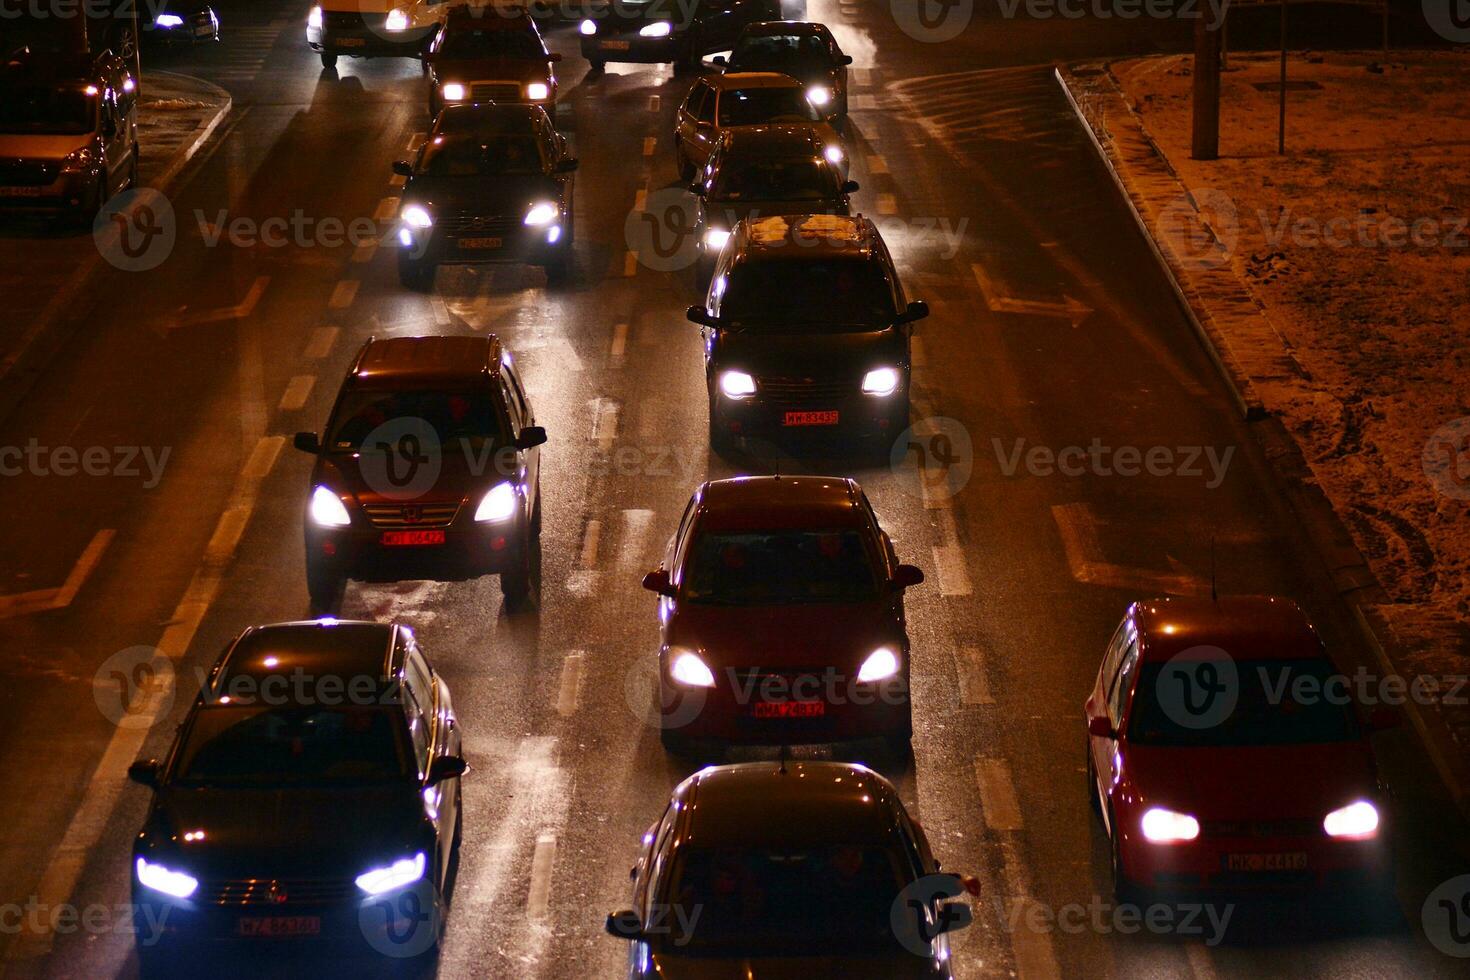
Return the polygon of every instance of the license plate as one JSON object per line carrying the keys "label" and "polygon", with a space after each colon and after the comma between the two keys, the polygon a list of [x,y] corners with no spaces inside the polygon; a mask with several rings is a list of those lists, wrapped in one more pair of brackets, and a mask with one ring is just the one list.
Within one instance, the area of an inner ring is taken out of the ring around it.
{"label": "license plate", "polygon": [[626,51],[630,49],[630,41],[606,40],[599,43],[602,50],[611,50]]}
{"label": "license plate", "polygon": [[1286,871],[1296,871],[1305,870],[1307,866],[1307,854],[1303,852],[1283,852],[1281,853],[1263,853],[1229,854],[1226,859],[1226,866],[1228,871],[1259,872]]}
{"label": "license plate", "polygon": [[500,249],[503,245],[503,239],[499,237],[478,237],[476,238],[464,238],[459,240],[459,247],[463,249]]}
{"label": "license plate", "polygon": [[334,43],[340,47],[364,47],[366,44],[366,39],[362,38],[347,37],[334,39]]}
{"label": "license plate", "polygon": [[321,919],[317,916],[279,916],[275,917],[250,917],[237,919],[236,935],[247,938],[279,938],[320,935],[321,929]]}
{"label": "license plate", "polygon": [[789,701],[787,702],[758,702],[753,705],[752,712],[753,717],[759,719],[799,719],[821,717],[825,715],[826,703],[821,701]]}
{"label": "license plate", "polygon": [[380,542],[383,546],[400,547],[443,545],[446,540],[445,531],[441,529],[433,530],[385,531],[381,535]]}
{"label": "license plate", "polygon": [[839,411],[789,411],[784,413],[783,425],[788,427],[811,426],[831,426],[839,424]]}
{"label": "license plate", "polygon": [[11,187],[0,187],[0,196],[13,197],[37,197],[42,196],[46,189],[45,187],[35,186],[13,186]]}
{"label": "license plate", "polygon": [[203,25],[196,27],[194,32],[196,36],[205,37],[212,36],[214,28],[210,25]]}

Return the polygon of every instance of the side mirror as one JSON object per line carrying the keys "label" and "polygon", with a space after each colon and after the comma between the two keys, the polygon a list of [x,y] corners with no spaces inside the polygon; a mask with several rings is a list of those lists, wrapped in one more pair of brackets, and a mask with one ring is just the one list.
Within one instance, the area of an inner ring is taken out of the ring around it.
{"label": "side mirror", "polygon": [[607,915],[605,927],[607,932],[615,937],[631,941],[637,941],[643,938],[643,930],[640,922],[637,913],[631,910],[617,912]]}
{"label": "side mirror", "polygon": [[571,173],[577,171],[580,165],[580,160],[575,157],[566,157],[558,162],[555,169],[557,173]]}
{"label": "side mirror", "polygon": [[434,759],[431,763],[427,777],[427,785],[434,785],[453,778],[458,778],[468,771],[468,766],[466,760],[459,756],[443,756]]}
{"label": "side mirror", "polygon": [[838,59],[838,63],[843,66],[851,66],[854,62],[854,58],[849,55],[843,55]]}
{"label": "side mirror", "polygon": [[563,55],[559,52],[550,52],[547,57],[547,61],[550,63],[560,63],[563,59]]}
{"label": "side mirror", "polygon": [[723,67],[728,64],[728,59],[723,55],[715,55],[709,59],[711,64]]}
{"label": "side mirror", "polygon": [[296,432],[293,438],[293,447],[305,453],[316,455],[321,454],[322,448],[319,437],[316,432]]}
{"label": "side mirror", "polygon": [[909,303],[906,309],[900,316],[898,322],[902,324],[913,323],[926,318],[931,314],[927,303],[921,300]]}
{"label": "side mirror", "polygon": [[522,429],[515,441],[515,447],[520,450],[528,450],[547,443],[547,434],[545,428],[541,426],[527,426]]}
{"label": "side mirror", "polygon": [[703,305],[690,305],[686,312],[686,316],[689,321],[699,325],[718,329],[720,325],[718,318],[711,315]]}
{"label": "side mirror", "polygon": [[413,166],[409,161],[399,160],[392,163],[392,169],[393,173],[400,176],[409,177],[413,176]]}
{"label": "side mirror", "polygon": [[936,912],[936,934],[947,933],[968,927],[973,921],[973,912],[970,906],[963,902],[941,903]]}
{"label": "side mirror", "polygon": [[161,773],[161,763],[156,759],[151,759],[137,761],[130,765],[127,774],[130,781],[152,788],[157,787]]}
{"label": "side mirror", "polygon": [[1098,716],[1089,720],[1088,725],[1089,735],[1104,738],[1114,739],[1117,734],[1107,716]]}
{"label": "side mirror", "polygon": [[846,180],[842,186],[843,193],[851,194],[860,190],[860,183],[854,180]]}
{"label": "side mirror", "polygon": [[665,568],[659,568],[646,574],[642,581],[642,586],[646,589],[666,597],[674,597],[675,591],[669,573]]}
{"label": "side mirror", "polygon": [[905,589],[922,584],[926,580],[923,571],[916,566],[908,564],[899,564],[895,570],[893,577],[893,584],[900,589]]}

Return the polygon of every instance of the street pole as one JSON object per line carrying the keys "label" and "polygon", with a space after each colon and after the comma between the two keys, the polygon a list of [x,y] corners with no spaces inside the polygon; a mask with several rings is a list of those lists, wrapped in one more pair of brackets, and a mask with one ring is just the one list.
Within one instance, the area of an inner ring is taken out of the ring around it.
{"label": "street pole", "polygon": [[1192,158],[1199,160],[1218,160],[1221,71],[1221,32],[1210,28],[1205,18],[1201,16],[1196,21],[1192,113]]}
{"label": "street pole", "polygon": [[1280,0],[1280,38],[1281,42],[1280,63],[1279,106],[1278,151],[1279,155],[1285,155],[1285,142],[1287,99],[1287,60],[1288,0]]}

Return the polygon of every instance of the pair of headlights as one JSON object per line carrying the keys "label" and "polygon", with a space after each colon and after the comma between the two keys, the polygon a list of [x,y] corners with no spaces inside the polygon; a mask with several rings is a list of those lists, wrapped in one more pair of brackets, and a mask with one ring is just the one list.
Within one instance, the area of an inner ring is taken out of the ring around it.
{"label": "pair of headlights", "polygon": [[[558,218],[560,211],[556,204],[548,202],[539,202],[530,207],[523,220],[523,225],[531,227],[543,227],[550,224]],[[419,205],[407,205],[400,214],[403,224],[409,228],[420,230],[429,229],[433,224],[433,218],[426,209]]]}
{"label": "pair of headlights", "polygon": [[[670,675],[675,682],[688,687],[713,688],[716,684],[715,675],[704,659],[692,650],[675,650],[670,661]],[[857,678],[858,683],[875,683],[896,676],[900,667],[898,655],[892,648],[885,646],[875,650],[868,656],[860,667]]]}
{"label": "pair of headlights", "polygon": [[[1323,820],[1323,830],[1329,837],[1346,840],[1365,840],[1376,836],[1380,820],[1378,810],[1371,802],[1360,800],[1328,813]],[[1141,823],[1141,830],[1145,839],[1156,844],[1178,843],[1191,841],[1199,837],[1200,827],[1197,817],[1155,806],[1144,813]]]}
{"label": "pair of headlights", "polygon": [[[639,30],[639,36],[647,38],[660,38],[669,36],[672,32],[673,27],[671,22],[660,21],[646,25]],[[581,21],[578,29],[583,36],[592,36],[597,33],[598,27],[595,20],[589,18]]]}
{"label": "pair of headlights", "polygon": [[[309,514],[315,524],[325,527],[345,527],[351,525],[351,517],[346,505],[338,495],[324,486],[317,486],[313,491],[309,503]],[[495,523],[502,522],[512,517],[516,510],[517,497],[514,483],[502,482],[486,493],[477,506],[474,519],[478,523]]]}
{"label": "pair of headlights", "polygon": [[[441,87],[441,94],[444,101],[449,102],[460,102],[465,100],[467,95],[467,89],[464,83],[454,82],[446,82]],[[550,89],[549,84],[541,82],[531,82],[524,87],[525,98],[529,101],[537,102],[547,100],[550,96]]]}
{"label": "pair of headlights", "polygon": [[[899,388],[902,378],[900,370],[893,367],[882,367],[868,371],[863,378],[861,389],[864,394],[885,397],[893,394]],[[720,377],[720,389],[725,396],[734,399],[746,398],[756,393],[756,385],[754,377],[746,372],[731,370],[722,373]]]}
{"label": "pair of headlights", "polygon": [[[376,895],[402,888],[421,879],[427,866],[426,854],[421,851],[412,857],[399,860],[388,865],[371,869],[357,876],[354,883],[366,894]],[[198,887],[199,881],[191,875],[139,857],[136,861],[135,868],[139,883],[150,889],[175,898],[186,899],[193,895]]]}
{"label": "pair of headlights", "polygon": [[[408,15],[403,9],[395,8],[388,13],[384,23],[384,29],[389,32],[401,32],[409,29],[410,21]],[[320,6],[313,6],[309,12],[308,17],[308,26],[317,29],[322,28],[324,19],[323,11]]]}

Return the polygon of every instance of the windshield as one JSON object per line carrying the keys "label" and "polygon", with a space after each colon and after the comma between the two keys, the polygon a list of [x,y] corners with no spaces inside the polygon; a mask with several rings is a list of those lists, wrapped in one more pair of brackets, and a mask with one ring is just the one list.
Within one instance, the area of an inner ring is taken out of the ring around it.
{"label": "windshield", "polygon": [[258,706],[209,706],[198,711],[182,746],[178,780],[188,785],[221,786],[368,784],[406,780],[414,775],[395,710],[389,707],[277,708]]}
{"label": "windshield", "polygon": [[879,577],[863,536],[855,530],[834,531],[778,531],[729,534],[711,533],[697,536],[686,562],[681,598],[692,603],[718,605],[759,605],[805,603],[852,603],[872,600],[877,595]]}
{"label": "windshield", "polygon": [[547,168],[540,141],[532,134],[490,136],[438,137],[427,148],[420,172],[432,176],[541,175]]}
{"label": "windshield", "polygon": [[736,201],[747,200],[824,201],[836,198],[839,192],[836,178],[827,166],[814,160],[791,160],[728,161],[720,167],[711,194],[714,199]]}
{"label": "windshield", "polygon": [[[1127,733],[1133,743],[1161,746],[1252,746],[1310,744],[1352,740],[1360,737],[1357,722],[1350,706],[1323,694],[1336,686],[1323,686],[1337,673],[1329,662],[1321,659],[1243,661],[1235,663],[1239,694],[1236,704],[1220,722],[1195,728],[1180,723],[1184,700],[1202,692],[1182,689],[1192,682],[1188,675],[1166,663],[1145,665],[1141,670]],[[1300,699],[1295,695],[1299,690],[1309,696]]]}
{"label": "windshield", "polygon": [[96,110],[97,97],[78,89],[59,90],[47,87],[8,87],[0,88],[0,133],[50,135],[83,135],[93,132]]}
{"label": "windshield", "polygon": [[720,313],[731,329],[770,333],[802,331],[825,332],[880,330],[892,325],[896,316],[891,288],[879,262],[838,259],[807,261],[772,261],[742,264],[733,271],[721,299]]}
{"label": "windshield", "polygon": [[538,60],[545,59],[546,54],[540,40],[532,33],[500,29],[482,29],[466,28],[447,31],[439,52],[442,57],[456,59],[473,59],[501,57],[515,59]]}
{"label": "windshield", "polygon": [[678,908],[701,910],[677,936],[679,953],[688,955],[757,956],[825,951],[870,953],[900,949],[890,927],[892,905],[913,876],[897,846],[838,844],[778,849],[689,847],[679,850],[669,877],[668,902]]}
{"label": "windshield", "polygon": [[[413,436],[422,444],[427,438],[437,438],[440,446],[461,442],[481,451],[487,441],[493,446],[509,444],[494,400],[488,392],[428,390],[377,391],[350,391],[344,396],[329,426],[328,448],[334,452],[386,452],[399,447],[400,440]],[[430,451],[435,447],[420,445],[419,450]]]}
{"label": "windshield", "polygon": [[733,51],[729,66],[732,70],[749,71],[780,70],[805,67],[818,69],[831,67],[832,59],[826,43],[815,35],[752,36],[743,39]]}
{"label": "windshield", "polygon": [[773,87],[769,88],[735,89],[723,92],[719,99],[717,124],[722,127],[756,125],[779,122],[820,122],[820,116],[806,97],[804,90],[792,87]]}

